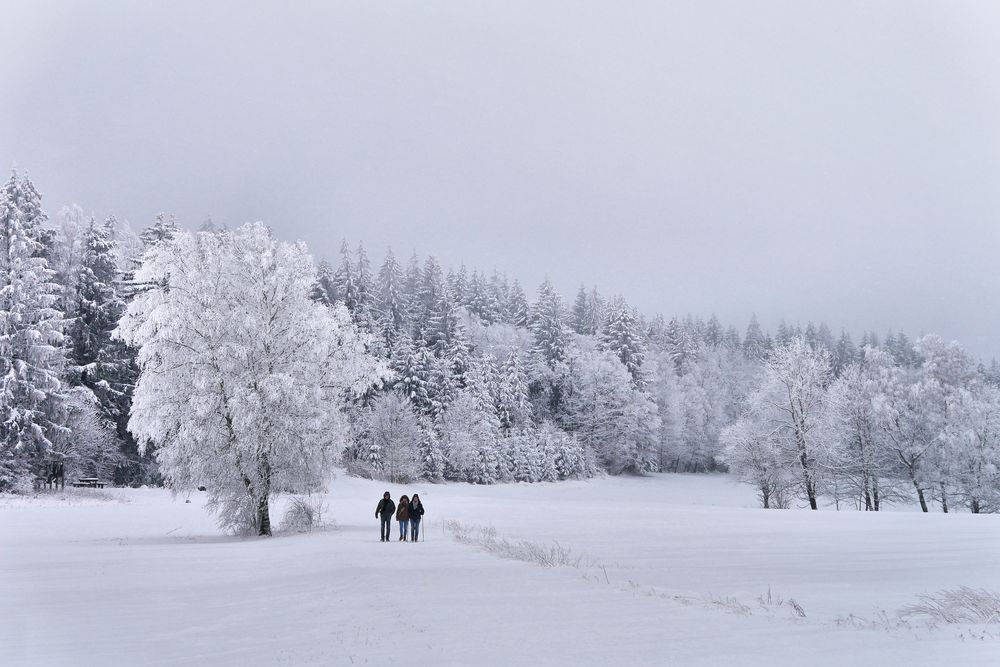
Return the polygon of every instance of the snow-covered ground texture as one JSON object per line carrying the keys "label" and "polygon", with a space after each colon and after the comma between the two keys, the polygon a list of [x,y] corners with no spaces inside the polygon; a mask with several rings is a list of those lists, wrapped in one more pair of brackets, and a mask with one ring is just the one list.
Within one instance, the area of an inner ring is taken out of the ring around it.
{"label": "snow-covered ground texture", "polygon": [[[898,612],[927,594],[964,587],[1000,592],[1000,516],[757,509],[751,491],[720,476],[658,475],[530,485],[389,485],[339,475],[326,498],[330,527],[305,534],[282,533],[272,538],[237,538],[221,533],[203,507],[204,494],[176,498],[159,489],[54,492],[33,498],[0,497],[0,663],[7,665],[259,665],[485,665],[540,664],[593,665],[1000,665],[1000,624],[950,621]],[[374,507],[386,488],[396,497],[418,491],[427,509],[424,543],[379,543]],[[281,501],[272,516],[281,519]]]}

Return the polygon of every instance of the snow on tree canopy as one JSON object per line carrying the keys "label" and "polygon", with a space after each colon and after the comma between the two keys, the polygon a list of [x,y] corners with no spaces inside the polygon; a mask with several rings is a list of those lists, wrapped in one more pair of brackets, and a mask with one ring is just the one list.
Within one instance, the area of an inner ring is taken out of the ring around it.
{"label": "snow on tree canopy", "polygon": [[389,374],[385,365],[366,352],[367,337],[356,330],[345,307],[328,308],[309,298],[317,279],[314,265],[303,244],[279,243],[264,225],[256,222],[230,232],[194,234],[183,232],[151,249],[136,278],[155,287],[137,296],[120,323],[119,336],[139,350],[138,361],[141,373],[135,392],[129,428],[141,443],[155,443],[162,472],[174,491],[205,485],[222,524],[270,535],[268,503],[272,493],[319,490],[328,476],[333,457],[347,434],[342,411],[348,400],[381,383]]}

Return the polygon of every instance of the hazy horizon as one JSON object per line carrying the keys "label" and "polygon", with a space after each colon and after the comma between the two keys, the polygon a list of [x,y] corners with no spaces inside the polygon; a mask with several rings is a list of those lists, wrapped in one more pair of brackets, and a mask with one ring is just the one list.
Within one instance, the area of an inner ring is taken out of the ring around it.
{"label": "hazy horizon", "polygon": [[306,241],[314,255],[336,261],[341,238],[363,243],[376,262],[390,244],[398,257],[435,255],[445,265],[496,269],[520,281],[530,297],[546,273],[570,302],[580,283],[624,297],[646,314],[716,316],[744,331],[752,312],[772,332],[779,321],[828,323],[834,332],[936,332],[986,359],[1000,354],[995,250],[1000,242],[1000,6],[984,2],[932,3],[706,2],[667,6],[657,3],[403,3],[391,6],[102,3],[37,3],[9,6],[10,34],[0,45],[0,166],[16,166],[37,184],[50,217],[72,202],[101,217],[113,212],[140,230],[163,210],[194,230],[209,216],[222,225],[262,219],[283,239]]}

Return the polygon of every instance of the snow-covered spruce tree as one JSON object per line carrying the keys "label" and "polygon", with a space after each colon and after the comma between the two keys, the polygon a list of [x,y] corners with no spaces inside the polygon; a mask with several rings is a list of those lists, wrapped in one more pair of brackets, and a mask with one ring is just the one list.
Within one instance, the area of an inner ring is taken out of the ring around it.
{"label": "snow-covered spruce tree", "polygon": [[536,301],[531,313],[530,327],[535,339],[534,352],[542,361],[551,367],[565,359],[569,342],[567,332],[566,315],[561,296],[554,289],[547,277],[539,287]]}
{"label": "snow-covered spruce tree", "polygon": [[631,376],[634,384],[638,389],[642,389],[645,382],[642,371],[642,366],[646,352],[645,342],[636,316],[620,296],[612,301],[607,310],[607,317],[600,332],[600,349],[612,352],[626,368]]}
{"label": "snow-covered spruce tree", "polygon": [[64,366],[63,341],[63,314],[55,308],[60,293],[43,253],[44,247],[38,238],[44,217],[40,205],[40,197],[31,182],[13,173],[0,192],[0,379],[0,492],[30,486],[30,477],[37,472],[52,448],[67,433],[63,423],[63,387],[60,378]]}
{"label": "snow-covered spruce tree", "polygon": [[531,407],[527,377],[521,363],[517,349],[511,349],[499,370],[496,399],[496,408],[501,428],[505,433],[517,427],[530,425],[531,417]]}
{"label": "snow-covered spruce tree", "polygon": [[158,244],[149,253],[136,278],[154,287],[134,298],[117,330],[124,341],[139,349],[140,378],[136,387],[129,428],[144,446],[153,442],[166,482],[176,491],[204,485],[223,526],[251,529],[263,536],[271,533],[269,502],[274,493],[311,491],[322,487],[346,430],[342,409],[349,401],[385,379],[389,370],[365,351],[366,337],[357,331],[344,307],[327,308],[309,299],[316,278],[314,265],[303,244],[279,243],[262,223],[216,234],[179,232],[172,241]]}
{"label": "snow-covered spruce tree", "polygon": [[149,249],[164,241],[172,240],[179,232],[174,216],[161,213],[156,216],[152,225],[148,227],[140,234],[139,238],[145,249]]}
{"label": "snow-covered spruce tree", "polygon": [[96,398],[100,416],[122,439],[121,447],[127,448],[128,435],[126,430],[132,390],[137,376],[134,351],[130,349],[120,340],[112,338],[112,334],[125,310],[125,304],[118,292],[119,283],[113,221],[109,219],[104,225],[97,225],[91,220],[82,237],[82,255],[76,282],[76,293],[68,310],[70,359],[72,363],[72,383],[89,389]]}
{"label": "snow-covered spruce tree", "polygon": [[383,329],[388,333],[385,335],[395,335],[406,330],[407,326],[407,319],[406,304],[403,293],[403,275],[390,247],[379,270],[376,284],[376,288]]}
{"label": "snow-covered spruce tree", "polygon": [[505,307],[505,321],[510,324],[517,327],[524,327],[528,326],[529,318],[529,308],[525,292],[516,278],[512,283],[508,292]]}

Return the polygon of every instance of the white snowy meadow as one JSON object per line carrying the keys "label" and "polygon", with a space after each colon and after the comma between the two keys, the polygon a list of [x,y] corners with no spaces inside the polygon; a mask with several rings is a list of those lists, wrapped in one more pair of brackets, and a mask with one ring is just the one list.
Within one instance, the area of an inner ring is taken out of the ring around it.
{"label": "white snowy meadow", "polygon": [[[969,605],[951,604],[932,614],[940,591],[1000,590],[996,556],[1000,547],[1000,517],[942,513],[773,510],[760,509],[751,489],[723,475],[663,474],[532,484],[387,484],[340,475],[330,482],[321,525],[306,534],[282,530],[285,500],[277,503],[275,538],[236,538],[221,531],[206,511],[207,493],[195,492],[174,497],[164,489],[69,490],[36,498],[5,496],[0,500],[1,641],[5,664],[445,665],[584,664],[792,666],[862,664],[995,666],[1000,628]],[[427,506],[423,543],[379,543],[373,509],[385,489],[394,496],[418,491]],[[446,527],[458,523],[463,542]]]}

